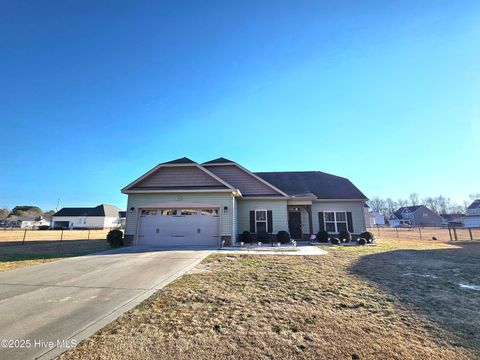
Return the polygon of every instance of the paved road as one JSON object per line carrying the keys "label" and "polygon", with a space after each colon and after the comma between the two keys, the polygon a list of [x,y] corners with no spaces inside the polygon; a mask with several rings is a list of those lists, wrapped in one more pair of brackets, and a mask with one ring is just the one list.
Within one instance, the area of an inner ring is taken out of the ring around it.
{"label": "paved road", "polygon": [[5,341],[0,344],[0,359],[11,359],[52,358],[67,350],[75,343],[89,336],[154,293],[154,292],[185,273],[210,253],[208,250],[185,250],[155,251],[133,247],[100,253],[0,273],[0,340],[18,340],[6,346],[24,346],[19,349],[5,349]]}

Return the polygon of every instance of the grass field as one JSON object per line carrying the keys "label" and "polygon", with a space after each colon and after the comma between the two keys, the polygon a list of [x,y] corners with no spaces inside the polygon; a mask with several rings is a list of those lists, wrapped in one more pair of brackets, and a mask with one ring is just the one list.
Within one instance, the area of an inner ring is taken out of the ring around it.
{"label": "grass field", "polygon": [[109,249],[110,248],[105,240],[73,240],[69,241],[50,241],[46,243],[37,242],[27,243],[24,245],[13,245],[0,247],[0,271],[4,271],[63,259],[69,257],[78,256]]}
{"label": "grass field", "polygon": [[62,230],[32,230],[18,229],[8,229],[0,229],[0,246],[10,242],[22,242],[25,235],[25,242],[38,241],[49,241],[70,240],[104,239],[110,230],[64,230],[62,233]]}
{"label": "grass field", "polygon": [[434,237],[441,241],[446,241],[455,240],[455,233],[457,236],[458,241],[465,240],[480,240],[480,228],[473,228],[469,230],[468,228],[456,228],[454,232],[452,228],[449,233],[448,228],[400,228],[398,229],[386,227],[384,228],[370,228],[369,230],[378,238],[392,238],[407,239],[423,239],[430,240]]}
{"label": "grass field", "polygon": [[460,286],[460,284],[480,285],[480,242],[446,243],[437,241],[381,239],[376,247],[328,247],[329,254],[315,257],[254,255],[213,255],[204,260],[194,271],[171,284],[79,345],[74,351],[64,354],[62,359],[227,359],[472,359],[480,357],[480,316],[480,291]]}

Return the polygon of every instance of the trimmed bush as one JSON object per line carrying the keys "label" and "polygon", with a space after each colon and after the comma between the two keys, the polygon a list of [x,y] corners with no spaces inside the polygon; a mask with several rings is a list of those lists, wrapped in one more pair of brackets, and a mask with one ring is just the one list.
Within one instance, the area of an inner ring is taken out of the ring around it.
{"label": "trimmed bush", "polygon": [[365,238],[359,238],[357,241],[359,245],[366,245],[367,241]]}
{"label": "trimmed bush", "polygon": [[371,232],[365,231],[367,232],[362,232],[359,236],[360,238],[364,238],[369,243],[373,242],[375,238],[373,234]]}
{"label": "trimmed bush", "polygon": [[109,244],[112,248],[120,247],[124,245],[123,238],[123,232],[119,230],[112,230],[107,234],[107,238],[106,239]]}
{"label": "trimmed bush", "polygon": [[290,234],[286,231],[279,231],[276,236],[277,241],[278,241],[283,244],[285,244],[289,243],[290,239]]}
{"label": "trimmed bush", "polygon": [[249,242],[252,243],[252,236],[250,232],[248,231],[244,231],[240,236],[240,241],[245,243]]}
{"label": "trimmed bush", "polygon": [[338,238],[342,241],[347,242],[345,243],[350,243],[352,239],[351,233],[348,231],[342,231],[338,234]]}
{"label": "trimmed bush", "polygon": [[321,243],[327,243],[329,241],[329,237],[330,237],[328,232],[326,231],[319,231],[317,234],[317,241]]}
{"label": "trimmed bush", "polygon": [[38,225],[38,230],[46,230],[50,229],[50,226],[48,225],[40,225],[39,227]]}
{"label": "trimmed bush", "polygon": [[336,238],[330,238],[330,240],[331,244],[335,244],[336,245],[340,244],[341,240],[340,242],[340,239]]}
{"label": "trimmed bush", "polygon": [[256,240],[263,243],[269,243],[271,239],[270,235],[265,231],[261,231],[257,233]]}

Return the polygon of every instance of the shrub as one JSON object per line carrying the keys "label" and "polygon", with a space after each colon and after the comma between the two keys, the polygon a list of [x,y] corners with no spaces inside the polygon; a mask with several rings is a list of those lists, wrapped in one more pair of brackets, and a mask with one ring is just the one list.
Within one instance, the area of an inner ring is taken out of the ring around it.
{"label": "shrub", "polygon": [[277,241],[278,241],[283,244],[285,244],[289,242],[290,240],[290,234],[286,231],[279,231],[276,236]]}
{"label": "shrub", "polygon": [[112,230],[107,234],[107,238],[106,239],[112,248],[120,247],[124,245],[123,240],[123,232],[117,229],[116,230]]}
{"label": "shrub", "polygon": [[252,237],[250,232],[248,231],[244,231],[240,236],[240,241],[245,243],[250,242],[251,244],[252,240]]}
{"label": "shrub", "polygon": [[371,232],[365,231],[366,232],[362,232],[359,236],[360,238],[364,238],[368,243],[374,242],[372,241],[376,238],[374,236]]}
{"label": "shrub", "polygon": [[50,226],[48,225],[40,225],[39,227],[38,225],[38,230],[46,230],[50,229]]}
{"label": "shrub", "polygon": [[257,233],[257,238],[256,236],[257,241],[264,243],[268,243],[270,241],[270,237],[268,233],[265,231],[261,231]]}
{"label": "shrub", "polygon": [[328,232],[323,230],[324,231],[319,231],[317,234],[317,241],[323,243],[327,243],[330,237]]}
{"label": "shrub", "polygon": [[340,244],[340,239],[336,238],[330,238],[331,245],[332,244],[336,244],[336,245]]}
{"label": "shrub", "polygon": [[365,238],[359,238],[357,241],[359,245],[366,245],[367,241]]}
{"label": "shrub", "polygon": [[351,242],[352,238],[351,233],[348,231],[342,231],[338,234],[338,238],[343,241],[348,243]]}

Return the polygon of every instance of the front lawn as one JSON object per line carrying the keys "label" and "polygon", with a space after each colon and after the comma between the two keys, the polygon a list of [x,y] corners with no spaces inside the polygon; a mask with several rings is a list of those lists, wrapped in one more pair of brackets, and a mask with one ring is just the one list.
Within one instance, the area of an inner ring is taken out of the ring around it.
{"label": "front lawn", "polygon": [[480,322],[477,315],[480,307],[480,291],[460,287],[458,283],[479,284],[480,264],[480,243],[448,244],[431,241],[396,240],[381,240],[376,247],[328,247],[329,254],[321,256],[231,255],[213,255],[204,260],[194,271],[171,284],[79,345],[74,351],[64,354],[62,359],[225,359],[468,359],[480,356]]}
{"label": "front lawn", "polygon": [[14,269],[63,259],[69,257],[78,256],[101,251],[106,250],[110,248],[105,240],[70,240],[68,241],[63,241],[31,242],[24,245],[16,245],[2,244],[0,247],[0,271],[5,271]]}

